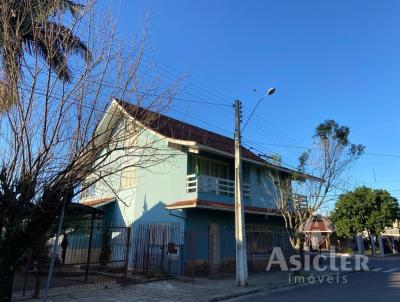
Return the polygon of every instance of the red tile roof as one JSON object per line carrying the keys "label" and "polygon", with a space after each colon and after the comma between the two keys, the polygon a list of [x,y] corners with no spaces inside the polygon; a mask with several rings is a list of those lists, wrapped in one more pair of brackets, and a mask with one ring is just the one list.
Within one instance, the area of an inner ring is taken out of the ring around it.
{"label": "red tile roof", "polygon": [[115,197],[111,197],[107,198],[104,198],[92,199],[85,201],[79,203],[89,206],[93,206],[98,205],[103,203],[107,203],[113,201],[115,201]]}
{"label": "red tile roof", "polygon": [[[234,155],[234,139],[207,130],[175,119],[130,103],[125,102],[121,100],[116,100],[121,107],[136,120],[140,122],[145,126],[162,135],[168,138],[187,141],[192,141],[201,145]],[[300,176],[318,181],[322,181],[319,178],[299,172],[295,170],[288,168],[266,161],[248,149],[242,146],[241,149],[243,158],[261,163],[285,173],[291,174],[295,173]]]}
{"label": "red tile roof", "polygon": [[[117,101],[131,116],[151,129],[166,137],[174,139],[189,141],[193,141],[199,144],[219,150],[234,155],[234,139],[201,128],[172,118],[123,101]],[[246,148],[242,147],[241,149],[243,157],[263,163],[266,161]]]}
{"label": "red tile roof", "polygon": [[[219,210],[234,211],[234,203],[228,203],[213,201],[209,201],[197,199],[192,200],[188,200],[178,201],[174,203],[170,204],[165,207],[168,209],[193,208],[205,208]],[[244,208],[245,212],[249,213],[264,214],[278,214],[279,211],[276,209],[258,207],[250,206],[245,206]]]}
{"label": "red tile roof", "polygon": [[306,224],[303,228],[303,232],[305,233],[322,232],[326,232],[330,233],[334,231],[334,227],[331,221],[328,219],[324,217],[325,218],[320,218],[317,220],[311,221],[307,223]]}

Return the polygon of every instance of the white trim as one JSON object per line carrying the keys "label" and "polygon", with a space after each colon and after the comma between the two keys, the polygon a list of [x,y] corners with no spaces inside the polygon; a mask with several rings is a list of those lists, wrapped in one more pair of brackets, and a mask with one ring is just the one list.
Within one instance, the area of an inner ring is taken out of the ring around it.
{"label": "white trim", "polygon": [[[185,146],[189,146],[192,153],[197,149],[200,150],[204,150],[223,155],[234,159],[234,154],[228,152],[222,151],[216,148],[211,147],[200,144],[194,141],[176,139],[165,136],[154,130],[146,126],[137,120],[124,109],[119,102],[119,101],[113,98],[112,104],[116,104],[120,109],[124,113],[132,120],[136,123],[141,127],[147,129],[151,133],[169,142]],[[267,165],[271,168],[284,172],[290,173],[295,171],[288,168],[277,166],[279,165],[268,165],[269,163],[265,161],[261,161],[253,160],[242,156],[242,160],[256,165],[263,166]],[[299,173],[306,178],[318,180],[318,178],[307,174]]]}
{"label": "white trim", "polygon": [[[145,128],[151,133],[159,137],[164,139],[168,142],[169,142],[186,146],[193,147],[189,149],[193,153],[194,153],[200,149],[207,150],[215,153],[224,155],[229,157],[234,158],[234,154],[227,152],[211,147],[200,144],[194,141],[176,139],[165,136],[154,130],[146,126],[137,120],[124,109],[118,102],[114,97],[113,102],[113,104],[116,104],[120,109],[123,112],[132,120],[137,123],[140,127]],[[252,160],[245,157],[243,157],[243,160],[260,165],[263,165],[263,163],[258,161]]]}
{"label": "white trim", "polygon": [[[181,205],[168,206],[170,205],[165,206],[166,209],[171,210],[181,209],[190,208],[197,208],[213,210],[224,211],[234,212],[234,207],[232,208],[221,208],[217,206],[211,206],[194,203],[195,204],[187,205]],[[250,214],[262,215],[273,216],[281,216],[281,214],[275,213],[270,213],[252,210],[244,209],[245,213]]]}
{"label": "white trim", "polygon": [[126,114],[128,118],[132,120],[141,127],[146,129],[151,133],[154,135],[166,140],[169,142],[182,145],[189,146],[197,146],[196,142],[192,141],[187,141],[170,138],[161,134],[158,132],[146,126],[142,123],[136,119],[120,105],[116,99],[113,99],[113,102],[115,102],[122,112]]}
{"label": "white trim", "polygon": [[169,210],[178,209],[191,208],[195,208],[199,206],[195,203],[196,204],[186,205],[177,206],[179,205],[171,206],[168,205],[164,207]]}

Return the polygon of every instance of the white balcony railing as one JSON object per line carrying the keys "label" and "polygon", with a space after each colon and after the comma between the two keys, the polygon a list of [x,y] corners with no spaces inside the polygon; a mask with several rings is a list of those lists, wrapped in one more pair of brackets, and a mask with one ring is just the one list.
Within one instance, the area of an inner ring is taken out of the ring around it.
{"label": "white balcony railing", "polygon": [[[188,193],[200,192],[213,193],[217,195],[231,196],[232,198],[234,195],[234,188],[235,184],[234,181],[210,176],[192,174],[187,176],[186,189]],[[244,198],[249,199],[251,198],[251,191],[250,184],[243,183],[242,188]]]}

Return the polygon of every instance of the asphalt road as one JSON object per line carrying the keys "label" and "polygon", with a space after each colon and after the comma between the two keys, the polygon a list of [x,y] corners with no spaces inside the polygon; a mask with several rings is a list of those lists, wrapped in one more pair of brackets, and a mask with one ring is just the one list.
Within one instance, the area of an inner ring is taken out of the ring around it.
{"label": "asphalt road", "polygon": [[257,294],[231,300],[236,302],[253,301],[283,302],[287,301],[306,302],[328,302],[333,301],[338,302],[352,301],[350,302],[387,301],[400,301],[400,257],[391,257],[383,259],[370,260],[370,266],[371,270],[367,272],[354,273],[346,275],[346,281],[343,283],[343,276],[331,279],[330,282],[323,280],[320,284],[320,280],[316,280],[313,285],[309,285],[278,291]]}

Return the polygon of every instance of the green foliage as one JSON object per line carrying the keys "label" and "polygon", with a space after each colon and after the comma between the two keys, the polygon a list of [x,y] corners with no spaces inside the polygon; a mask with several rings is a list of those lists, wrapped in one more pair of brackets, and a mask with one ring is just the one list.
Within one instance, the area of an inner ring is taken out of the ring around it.
{"label": "green foliage", "polygon": [[327,120],[317,126],[315,132],[314,137],[318,140],[324,145],[326,146],[333,142],[337,143],[338,147],[342,149],[349,146],[349,155],[357,156],[357,157],[361,156],[364,152],[365,146],[358,144],[351,144],[349,139],[350,131],[349,127],[345,126],[340,126],[336,121],[332,120]]}
{"label": "green foliage", "polygon": [[339,236],[350,238],[355,236],[362,231],[366,230],[375,235],[379,234],[387,227],[392,226],[394,220],[398,218],[400,214],[399,205],[396,198],[392,197],[386,190],[376,190],[365,187],[360,187],[353,191],[340,196],[331,217],[332,221],[334,222],[336,231]]}
{"label": "green foliage", "polygon": [[306,151],[301,154],[298,159],[299,160],[298,171],[301,172],[305,172],[305,168],[310,156],[310,152],[308,151]]}
{"label": "green foliage", "polygon": [[3,168],[0,173],[0,275],[4,278],[0,280],[0,301],[9,301],[12,293],[12,282],[14,278],[14,273],[19,263],[23,262],[28,250],[32,252],[32,260],[45,261],[48,256],[46,249],[46,239],[47,233],[57,221],[57,216],[61,211],[64,198],[67,205],[71,202],[73,195],[73,188],[61,182],[55,183],[50,187],[45,187],[39,196],[36,196],[36,192],[32,189],[36,186],[35,180],[29,175],[21,175],[20,179],[10,180],[7,170]]}
{"label": "green foliage", "polygon": [[352,254],[353,253],[353,249],[350,247],[345,247],[341,249],[341,252],[344,253]]}
{"label": "green foliage", "polygon": [[316,127],[315,134],[314,136],[322,140],[328,140],[329,138],[333,138],[337,140],[343,145],[345,146],[349,144],[349,140],[348,138],[350,131],[349,127],[345,126],[339,126],[339,125],[336,121],[332,120],[327,120],[322,123],[321,123]]}

